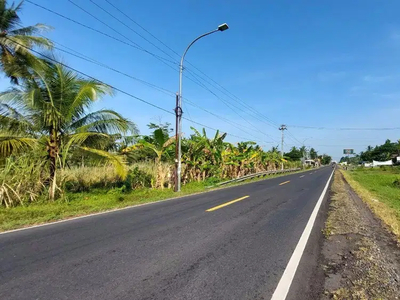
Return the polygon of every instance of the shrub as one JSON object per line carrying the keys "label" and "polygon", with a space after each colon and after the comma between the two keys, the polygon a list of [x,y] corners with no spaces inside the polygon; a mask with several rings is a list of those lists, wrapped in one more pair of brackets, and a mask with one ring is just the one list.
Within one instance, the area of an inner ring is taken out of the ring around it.
{"label": "shrub", "polygon": [[123,184],[125,191],[128,191],[133,190],[139,188],[151,187],[152,185],[152,176],[144,171],[139,169],[140,168],[136,166],[131,170],[128,173],[127,177],[123,183]]}

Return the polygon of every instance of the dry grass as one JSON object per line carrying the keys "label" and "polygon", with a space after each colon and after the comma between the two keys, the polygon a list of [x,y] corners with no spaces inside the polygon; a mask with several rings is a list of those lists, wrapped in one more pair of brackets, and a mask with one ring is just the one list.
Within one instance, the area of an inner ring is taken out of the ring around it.
{"label": "dry grass", "polygon": [[359,221],[361,217],[360,216],[357,206],[349,199],[345,185],[345,183],[341,177],[340,173],[335,172],[334,179],[331,190],[334,194],[331,198],[330,211],[326,222],[325,235],[327,236],[337,234],[359,233],[361,230]]}
{"label": "dry grass", "polygon": [[329,238],[325,241],[323,249],[325,260],[326,281],[325,286],[326,291],[322,299],[352,300],[383,299],[393,300],[398,299],[400,294],[399,277],[399,263],[396,258],[399,252],[398,247],[388,244],[387,233],[381,226],[379,222],[373,218],[368,210],[350,190],[340,173],[336,171],[332,188],[333,194],[325,230],[329,233]]}
{"label": "dry grass", "polygon": [[397,237],[400,241],[400,220],[398,216],[399,212],[391,208],[386,204],[378,200],[382,196],[377,193],[372,192],[363,186],[359,182],[355,180],[349,172],[341,170],[340,172],[342,173],[346,180],[358,195],[369,207],[374,213],[377,216],[384,222]]}

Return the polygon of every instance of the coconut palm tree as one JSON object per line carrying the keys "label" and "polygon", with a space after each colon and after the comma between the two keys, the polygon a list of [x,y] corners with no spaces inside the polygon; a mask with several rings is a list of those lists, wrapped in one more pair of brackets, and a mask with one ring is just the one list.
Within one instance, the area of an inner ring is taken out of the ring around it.
{"label": "coconut palm tree", "polygon": [[91,80],[84,79],[59,64],[49,64],[45,69],[33,71],[34,80],[26,80],[20,85],[0,94],[0,156],[7,156],[37,146],[41,149],[47,151],[47,160],[49,167],[50,198],[54,199],[57,165],[64,167],[71,151],[78,150],[85,154],[109,161],[113,163],[121,177],[125,177],[125,168],[120,158],[106,151],[110,141],[115,139],[115,134],[132,132],[138,133],[135,125],[114,111],[105,109],[98,111],[90,112],[86,111],[98,98],[106,94],[112,94],[112,90],[107,85]]}
{"label": "coconut palm tree", "polygon": [[34,56],[29,49],[33,47],[41,48],[49,51],[52,47],[51,41],[45,38],[34,35],[51,28],[42,24],[37,24],[33,26],[21,27],[21,21],[19,17],[23,2],[20,2],[17,6],[13,3],[11,6],[7,6],[7,0],[0,0],[0,68],[7,76],[11,78],[12,82],[17,83],[19,78],[23,78],[29,75],[28,68],[36,66],[44,63],[44,61]]}
{"label": "coconut palm tree", "polygon": [[22,27],[22,24],[18,14],[22,8],[23,0],[17,5],[13,4],[7,8],[7,0],[0,0],[0,57],[1,66],[4,72],[15,79],[15,75],[21,76],[21,73],[25,73],[27,68],[38,62],[44,62],[32,54],[30,48],[35,47],[41,48],[47,50],[51,50],[53,46],[52,42],[48,39],[43,37],[37,36],[39,33],[50,29],[52,28],[43,24],[38,24],[26,27]]}

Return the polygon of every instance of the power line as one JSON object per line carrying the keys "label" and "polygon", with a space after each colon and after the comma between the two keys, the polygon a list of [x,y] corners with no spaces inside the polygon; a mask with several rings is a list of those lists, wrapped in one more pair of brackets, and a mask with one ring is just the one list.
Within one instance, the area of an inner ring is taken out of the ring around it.
{"label": "power line", "polygon": [[[130,43],[99,30],[84,24],[80,22],[68,17],[48,8],[34,2],[30,0],[24,0],[27,2],[31,4],[49,12],[69,21],[78,25],[107,37],[114,40],[124,44],[133,48],[144,52],[156,58],[166,64],[166,62],[176,64],[176,62],[171,61],[155,54],[143,48],[135,43],[134,44]],[[170,68],[171,66],[167,64]]]}
{"label": "power line", "polygon": [[153,34],[144,27],[137,22],[124,12],[108,0],[105,0],[106,2],[123,15],[151,36],[175,54],[180,58],[181,55],[179,54],[174,50]]}
{"label": "power line", "polygon": [[[111,13],[98,4],[92,0],[88,0],[92,3],[97,7],[114,19],[136,34],[149,43],[165,54],[171,58],[175,60],[175,58],[171,55],[156,45],[141,34],[139,33],[131,27],[126,24],[116,17]],[[115,7],[113,4],[112,6],[115,8]]]}
{"label": "power line", "polygon": [[[133,95],[127,92],[112,85],[106,83],[96,78],[68,65],[40,52],[26,46],[8,37],[5,38],[9,40],[14,43],[43,57],[47,59],[63,66],[71,70],[84,76],[100,83],[106,85],[115,90],[121,93],[137,100],[158,109],[163,111],[169,114],[175,115],[173,112],[159,106],[143,99]],[[202,127],[216,131],[220,130],[209,126],[193,120],[187,119],[189,118],[181,117],[184,119],[195,124],[202,126]],[[225,132],[231,136],[245,140],[249,140],[249,139]],[[260,142],[266,142],[262,141],[258,140]]]}
{"label": "power line", "polygon": [[[95,64],[132,79],[157,90],[171,97],[175,97],[175,93],[171,91],[148,82],[120,71],[114,68],[104,64],[68,47],[56,42],[55,43],[57,44],[70,50],[70,51],[65,50],[58,47],[53,47],[56,49],[63,52],[73,56],[89,62]],[[186,98],[184,98],[187,103],[192,106],[202,110],[224,121],[230,125],[233,126],[247,134],[253,137],[258,138],[247,131],[243,130],[243,126],[228,119],[224,117],[214,113],[198,105],[194,102]],[[191,118],[188,110],[186,109],[188,113],[190,120]],[[75,54],[69,51],[75,52]],[[263,142],[270,143],[265,141]],[[250,128],[244,127],[248,129]]]}
{"label": "power line", "polygon": [[[117,18],[112,14],[99,5],[93,1],[89,0],[89,1],[113,18],[126,27],[132,31],[137,34],[151,44],[161,51],[166,54],[170,57],[173,58],[173,57],[160,48],[150,41],[138,33],[129,26]],[[272,137],[259,130],[259,129],[247,120],[245,119],[237,112],[225,101],[209,89],[203,84],[199,81],[195,81],[189,78],[189,79],[210,92],[214,95],[222,102],[231,109],[240,117],[244,119],[247,123],[258,131],[262,134],[270,138],[272,138]],[[100,22],[110,28],[115,32],[120,33],[116,30],[96,17],[91,14],[82,8],[80,7],[83,10]],[[70,2],[76,5],[72,0],[67,0]]]}
{"label": "power line", "polygon": [[329,130],[348,131],[377,131],[396,130],[400,130],[400,127],[391,127],[371,128],[366,128],[358,127],[360,128],[354,127],[353,128],[349,127],[345,128],[347,127],[342,128],[338,127],[337,128],[331,127],[319,127],[307,126],[291,125],[287,125],[294,128],[308,129],[323,130]]}
{"label": "power line", "polygon": [[[175,70],[175,69],[162,60],[163,58],[158,56],[151,52],[146,50],[139,46],[137,46],[127,43],[124,41],[102,32],[102,31],[93,28],[77,21],[63,15],[45,7],[35,3],[30,0],[27,0],[27,2],[32,4],[43,9],[59,16],[70,21],[101,34],[120,42],[145,52],[155,57],[168,66]],[[102,21],[86,10],[71,0],[67,0],[79,8],[83,11],[97,20],[109,28],[126,38],[132,42],[129,38],[120,33],[107,24]],[[221,101],[224,101],[209,89],[203,84],[190,78],[185,75],[185,77],[202,87],[209,91],[214,95]],[[272,137],[262,132],[255,126],[245,119],[239,114],[235,112],[236,113],[254,128],[262,134],[273,139]],[[224,103],[229,106],[225,101]],[[170,62],[172,61],[167,60]],[[171,62],[174,63],[176,62]]]}
{"label": "power line", "polygon": [[[171,51],[179,57],[181,56],[178,53],[163,42],[133,19],[109,1],[105,0],[106,2],[123,15],[142,29],[154,38]],[[99,5],[92,0],[89,1],[92,3],[122,24],[126,27],[132,31],[137,34],[152,45],[170,57],[174,58],[166,52],[144,37],[136,31],[109,12]],[[215,88],[215,86],[205,79],[192,71],[187,70],[194,75],[206,82]],[[216,82],[192,64],[187,61],[187,63],[194,67],[197,70],[223,88],[223,87]],[[245,108],[246,106],[254,112],[259,113],[258,111],[253,108],[243,101]],[[223,91],[217,88],[221,92],[222,92],[229,97],[235,101],[239,102],[233,98]],[[196,80],[196,84],[200,85],[201,87],[205,88],[204,83],[202,86],[200,81]],[[213,96],[214,95],[222,101],[216,94],[212,92]],[[206,90],[211,92],[207,87]],[[263,116],[264,118],[268,119],[267,117]],[[194,82],[192,78],[190,80]],[[271,125],[274,127],[275,129],[275,125]],[[241,110],[241,108],[237,108]],[[273,122],[269,121],[270,123]],[[270,125],[272,124],[267,124]]]}

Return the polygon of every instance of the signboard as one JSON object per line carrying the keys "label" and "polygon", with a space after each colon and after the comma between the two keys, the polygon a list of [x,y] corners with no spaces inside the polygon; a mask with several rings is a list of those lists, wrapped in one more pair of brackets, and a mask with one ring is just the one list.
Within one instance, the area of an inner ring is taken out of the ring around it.
{"label": "signboard", "polygon": [[354,149],[344,149],[343,152],[343,154],[350,155],[350,154],[354,154]]}

